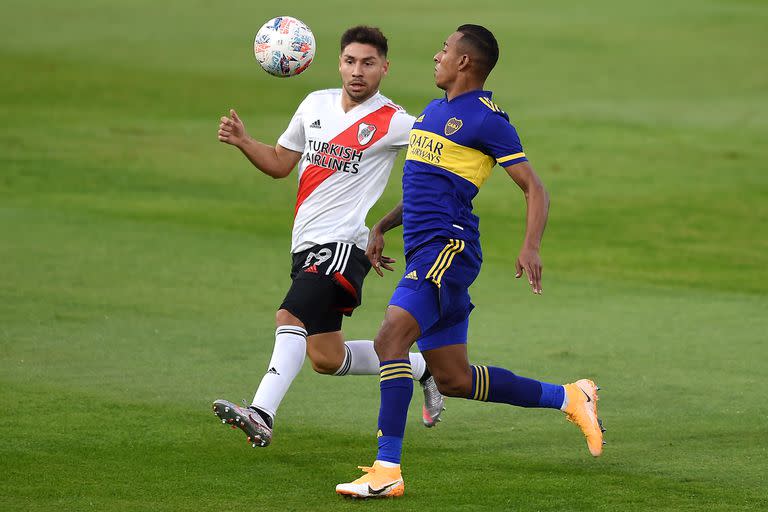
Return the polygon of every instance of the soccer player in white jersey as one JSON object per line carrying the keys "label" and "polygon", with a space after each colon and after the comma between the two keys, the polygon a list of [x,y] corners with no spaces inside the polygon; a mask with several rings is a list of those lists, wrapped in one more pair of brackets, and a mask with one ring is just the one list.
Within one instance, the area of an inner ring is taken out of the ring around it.
{"label": "soccer player in white jersey", "polygon": [[[216,400],[212,408],[221,421],[243,429],[253,447],[270,445],[274,418],[280,403],[308,354],[315,372],[334,375],[378,375],[379,362],[371,340],[345,341],[341,330],[343,315],[349,315],[361,303],[362,281],[372,266],[364,253],[369,231],[365,224],[366,214],[383,192],[398,151],[408,146],[408,133],[415,119],[379,92],[379,84],[388,71],[387,40],[378,28],[357,25],[342,34],[339,67],[343,88],[317,91],[309,94],[299,106],[288,127],[273,146],[251,139],[235,110],[221,120],[218,133],[219,141],[235,146],[262,172],[274,178],[286,178],[299,163],[299,179],[291,248],[293,260],[290,289],[277,311],[275,343],[271,359],[250,406],[241,407],[225,400]],[[442,399],[420,353],[410,353],[414,379],[421,383],[424,391],[423,423],[430,428],[438,421],[443,408]],[[391,271],[392,260],[387,258],[374,268],[380,276],[383,268]]]}

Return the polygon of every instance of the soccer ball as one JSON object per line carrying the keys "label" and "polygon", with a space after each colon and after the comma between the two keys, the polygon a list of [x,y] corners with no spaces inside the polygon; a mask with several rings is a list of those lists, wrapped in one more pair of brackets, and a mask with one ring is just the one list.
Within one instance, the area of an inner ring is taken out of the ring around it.
{"label": "soccer ball", "polygon": [[308,26],[296,18],[285,16],[280,16],[272,19],[265,23],[257,33],[254,42],[254,54],[261,67],[270,74],[279,77],[290,77],[300,74],[308,68],[314,57],[316,48],[314,35]]}

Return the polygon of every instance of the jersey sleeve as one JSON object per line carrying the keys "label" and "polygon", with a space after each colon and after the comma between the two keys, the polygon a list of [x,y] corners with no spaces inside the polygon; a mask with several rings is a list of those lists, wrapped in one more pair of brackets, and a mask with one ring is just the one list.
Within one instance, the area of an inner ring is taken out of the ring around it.
{"label": "jersey sleeve", "polygon": [[305,107],[308,97],[298,107],[287,128],[278,139],[277,143],[282,146],[290,150],[303,153],[305,146],[304,113]]}
{"label": "jersey sleeve", "polygon": [[485,153],[495,158],[497,163],[505,167],[519,163],[528,160],[524,152],[520,139],[516,130],[509,121],[505,114],[497,113],[491,113],[485,117],[483,124],[483,137],[482,144]]}
{"label": "jersey sleeve", "polygon": [[393,117],[390,125],[389,134],[392,136],[391,143],[392,148],[398,150],[408,146],[409,138],[409,133],[416,118],[404,111],[398,111]]}

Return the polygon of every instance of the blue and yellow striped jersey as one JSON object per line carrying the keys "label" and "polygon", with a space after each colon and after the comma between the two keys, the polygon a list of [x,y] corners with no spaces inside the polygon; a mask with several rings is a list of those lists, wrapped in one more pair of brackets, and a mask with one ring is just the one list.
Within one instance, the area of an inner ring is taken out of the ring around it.
{"label": "blue and yellow striped jersey", "polygon": [[496,164],[508,166],[527,160],[515,128],[510,124],[508,115],[492,101],[490,91],[474,90],[456,97],[449,101],[445,98],[433,100],[416,120],[411,130],[403,177],[403,217],[405,254],[434,238],[451,238],[474,242],[479,241],[479,218],[472,213],[472,201]]}

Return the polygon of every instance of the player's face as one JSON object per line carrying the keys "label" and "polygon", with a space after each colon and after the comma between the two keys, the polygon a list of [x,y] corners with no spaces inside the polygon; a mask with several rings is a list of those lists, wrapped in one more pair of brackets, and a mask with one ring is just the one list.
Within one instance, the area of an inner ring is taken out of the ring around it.
{"label": "player's face", "polygon": [[455,81],[458,75],[459,65],[463,56],[460,52],[460,46],[458,42],[464,34],[457,32],[453,32],[444,43],[442,49],[434,56],[435,68],[435,82],[438,87],[444,90],[448,89]]}
{"label": "player's face", "polygon": [[350,43],[343,50],[340,56],[339,67],[344,91],[352,100],[359,103],[369,98],[378,91],[381,80],[387,74],[389,62],[379,54],[377,49],[370,45],[358,43]]}

